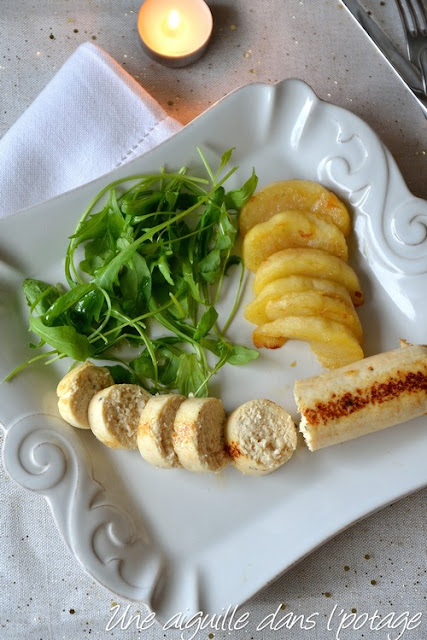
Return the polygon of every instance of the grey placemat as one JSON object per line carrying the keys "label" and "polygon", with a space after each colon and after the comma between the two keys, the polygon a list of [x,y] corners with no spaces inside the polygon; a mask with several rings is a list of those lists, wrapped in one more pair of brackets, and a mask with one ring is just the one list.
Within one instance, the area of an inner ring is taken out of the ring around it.
{"label": "grey placemat", "polygon": [[[141,52],[135,25],[139,3],[121,0],[110,1],[67,0],[28,2],[21,0],[2,0],[0,20],[0,88],[1,94],[0,133],[6,131],[26,108],[81,41],[93,40],[105,49],[151,93],[169,113],[185,124],[227,93],[249,82],[274,82],[287,77],[299,77],[309,83],[322,99],[344,106],[365,119],[381,137],[395,157],[412,192],[427,198],[426,173],[427,126],[416,104],[369,41],[355,27],[337,0],[278,0],[210,2],[215,17],[215,32],[208,54],[193,67],[171,71],[152,62]],[[340,630],[339,637],[346,640],[398,638],[410,617],[422,612],[421,625],[404,631],[403,638],[422,640],[426,637],[426,490],[389,507],[340,534],[240,608],[250,613],[249,623],[240,630],[207,628],[197,633],[197,638],[285,638],[296,640],[324,640],[337,637],[341,608],[345,614],[354,613],[361,627]],[[33,640],[119,637],[156,639],[180,637],[180,631],[164,630],[158,625],[138,631],[138,625],[146,615],[145,609],[119,601],[83,573],[61,541],[44,500],[15,486],[2,472],[1,485],[0,638],[10,640],[23,637]],[[397,40],[402,38],[393,1],[377,2],[366,2]],[[377,611],[384,619],[393,613],[396,629],[374,629],[379,620],[362,622]],[[271,628],[289,613],[302,616],[292,628]],[[125,617],[111,631],[105,631],[117,603]],[[256,626],[278,610],[273,622],[263,630]],[[184,637],[190,637],[193,629],[183,631]],[[309,615],[316,623],[310,630]],[[129,623],[130,615],[142,616]]]}

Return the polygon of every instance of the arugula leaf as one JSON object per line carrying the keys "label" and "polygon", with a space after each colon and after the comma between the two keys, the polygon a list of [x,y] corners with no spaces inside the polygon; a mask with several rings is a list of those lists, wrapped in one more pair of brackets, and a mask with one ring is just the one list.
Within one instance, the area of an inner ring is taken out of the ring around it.
{"label": "arugula leaf", "polygon": [[[167,343],[153,341],[154,354],[157,364],[157,379],[160,384],[167,388],[172,385],[177,389],[177,375],[180,363],[180,351]],[[138,357],[130,362],[129,365],[140,379],[153,380],[155,377],[154,364],[149,350],[145,349]]]}
{"label": "arugula leaf", "polygon": [[228,192],[225,198],[225,202],[228,209],[233,209],[239,211],[246,203],[253,194],[256,188],[258,183],[258,179],[256,175],[254,169],[251,176],[240,189],[234,190]]}
{"label": "arugula leaf", "polygon": [[78,239],[79,244],[87,240],[96,238],[102,235],[104,235],[107,228],[108,207],[106,207],[96,214],[94,214],[89,218],[82,222],[78,231],[69,237],[72,239]]}
{"label": "arugula leaf", "polygon": [[[134,381],[155,391],[176,390],[186,394],[207,395],[209,379],[225,364],[245,364],[257,357],[257,352],[229,342],[224,335],[239,305],[244,266],[240,258],[232,254],[238,231],[238,211],[252,194],[258,182],[255,173],[238,189],[227,192],[224,185],[238,167],[227,169],[233,149],[225,150],[215,171],[198,148],[208,178],[190,175],[184,166],[173,174],[162,170],[157,173],[120,179],[103,188],[84,211],[70,240],[65,259],[65,276],[69,289],[28,278],[23,284],[23,290],[30,308],[30,329],[40,337],[40,344],[31,346],[36,349],[45,344],[52,345],[50,361],[67,356],[81,361],[89,357],[117,360],[122,364],[110,367],[115,380]],[[220,297],[225,277],[233,264],[240,264],[241,271],[233,307],[226,321],[220,321],[215,306]],[[125,344],[138,349],[140,353],[128,363],[117,358],[116,349]],[[46,356],[40,353],[15,369],[10,378],[24,367]],[[84,250],[84,259],[78,263],[76,249]]]}
{"label": "arugula leaf", "polygon": [[163,196],[162,191],[147,190],[149,191],[136,191],[124,197],[121,204],[121,208],[124,214],[129,215],[133,217],[138,216],[143,217],[156,209]]}
{"label": "arugula leaf", "polygon": [[94,353],[94,351],[86,336],[80,334],[71,326],[60,326],[50,327],[45,325],[40,317],[31,316],[29,323],[30,330],[37,334],[45,343],[47,343],[60,353],[79,361],[84,361]]}
{"label": "arugula leaf", "polygon": [[231,148],[224,152],[221,158],[220,165],[216,174],[217,177],[224,169],[227,166],[231,159],[232,154],[234,150],[233,146],[232,148]]}
{"label": "arugula leaf", "polygon": [[211,247],[211,243],[214,232],[214,227],[218,224],[222,206],[224,200],[225,192],[224,187],[219,187],[213,195],[205,211],[201,217],[198,227],[199,232],[199,236],[197,240],[197,254],[201,256],[205,255]]}
{"label": "arugula leaf", "polygon": [[231,345],[231,349],[229,353],[228,360],[229,365],[243,365],[248,363],[258,358],[260,353],[256,350],[240,345]]}
{"label": "arugula leaf", "polygon": [[101,314],[105,304],[105,298],[101,290],[97,289],[93,289],[81,297],[79,301],[75,305],[71,311],[71,318],[74,326],[81,333],[83,333],[91,331],[92,325],[99,323]]}
{"label": "arugula leaf", "polygon": [[135,384],[140,385],[140,381],[133,371],[121,365],[108,365],[106,367],[109,371],[113,379],[115,384]]}
{"label": "arugula leaf", "polygon": [[55,320],[66,312],[80,301],[82,297],[96,288],[93,284],[82,284],[75,287],[56,299],[54,303],[48,308],[44,315],[44,320],[47,325],[51,326]]}
{"label": "arugula leaf", "polygon": [[180,352],[167,345],[163,345],[156,349],[155,353],[156,355],[158,367],[158,378],[160,383],[167,387],[171,385],[178,387],[177,380],[178,372],[180,364]]}
{"label": "arugula leaf", "polygon": [[98,271],[94,281],[100,288],[104,288],[108,291],[112,291],[114,284],[118,283],[118,274],[123,265],[133,257],[138,247],[132,244],[121,250],[117,255]]}
{"label": "arugula leaf", "polygon": [[123,309],[128,314],[140,315],[147,307],[147,303],[151,296],[151,288],[152,280],[150,271],[144,258],[140,254],[136,252],[131,259],[123,267],[119,275],[119,282]]}
{"label": "arugula leaf", "polygon": [[148,349],[145,349],[138,357],[130,362],[129,365],[135,372],[137,376],[141,379],[153,379],[155,376],[155,369],[153,361]]}
{"label": "arugula leaf", "polygon": [[108,215],[106,219],[107,223],[107,232],[112,240],[116,240],[122,236],[125,228],[125,221],[122,214],[117,201],[117,194],[114,188],[110,190],[110,195],[108,205],[109,209],[108,211]]}
{"label": "arugula leaf", "polygon": [[22,286],[27,302],[31,308],[34,304],[33,312],[39,315],[43,315],[49,308],[61,295],[60,291],[54,286],[46,283],[40,280],[32,279],[28,278],[23,281]]}
{"label": "arugula leaf", "polygon": [[198,303],[202,302],[198,283],[195,280],[192,267],[188,261],[182,261],[182,266],[183,280],[188,286],[190,293],[194,300]]}
{"label": "arugula leaf", "polygon": [[176,377],[179,394],[187,396],[192,393],[198,397],[202,397],[207,396],[208,392],[206,381],[206,376],[198,359],[195,353],[182,353],[179,359],[179,366]]}
{"label": "arugula leaf", "polygon": [[162,253],[157,261],[157,266],[162,274],[167,283],[173,286],[174,282],[172,278],[171,272],[165,253]]}
{"label": "arugula leaf", "polygon": [[207,335],[215,324],[218,318],[218,313],[216,309],[211,305],[204,313],[200,319],[197,325],[196,330],[193,336],[193,339],[198,342]]}
{"label": "arugula leaf", "polygon": [[222,339],[217,340],[210,338],[204,338],[200,340],[200,344],[204,347],[203,348],[209,351],[219,358],[222,354],[221,348],[220,346],[223,341]]}
{"label": "arugula leaf", "polygon": [[214,283],[218,278],[220,274],[221,260],[221,254],[219,249],[214,249],[207,254],[199,263],[199,274],[206,282],[210,283]]}
{"label": "arugula leaf", "polygon": [[231,221],[227,211],[224,207],[220,213],[216,239],[215,244],[215,248],[219,250],[226,250],[231,249],[234,245],[236,240],[237,234],[237,230]]}

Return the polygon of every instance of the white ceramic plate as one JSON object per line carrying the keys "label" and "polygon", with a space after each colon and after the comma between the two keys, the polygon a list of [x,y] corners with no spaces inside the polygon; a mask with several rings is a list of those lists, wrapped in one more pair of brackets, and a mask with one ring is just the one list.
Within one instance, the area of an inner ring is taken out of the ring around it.
{"label": "white ceramic plate", "polygon": [[[34,366],[0,389],[0,419],[6,432],[3,465],[21,486],[46,495],[58,527],[72,553],[90,575],[121,597],[148,604],[163,620],[178,612],[215,612],[243,601],[333,535],[369,513],[427,483],[425,452],[427,444],[426,418],[311,454],[302,443],[289,463],[271,475],[260,478],[244,477],[231,467],[217,475],[196,475],[180,470],[165,471],[148,466],[136,452],[108,450],[89,433],[72,429],[57,417],[55,387],[66,366],[59,367]],[[355,231],[351,258],[362,280],[366,302],[360,313],[366,336],[366,355],[397,347],[399,337],[426,344],[427,203],[410,195],[389,152],[366,124],[351,113],[318,100],[306,83],[289,79],[275,86],[255,84],[236,91],[155,150],[103,178],[0,223],[0,327],[2,343],[1,378],[29,355],[26,311],[19,288],[23,277],[39,277],[53,282],[63,280],[62,261],[68,237],[86,204],[108,181],[138,172],[153,172],[163,165],[176,169],[184,163],[196,172],[200,164],[195,146],[200,145],[213,163],[229,146],[235,146],[234,161],[241,167],[232,186],[238,186],[255,167],[261,186],[275,180],[295,177],[321,181],[353,206]],[[306,345],[291,341],[276,353],[263,352],[257,361],[245,367],[224,367],[210,391],[221,396],[228,410],[253,397],[268,397],[286,406],[296,417],[292,391],[294,380],[321,371]],[[250,345],[252,328],[239,314],[230,332],[231,339]]]}

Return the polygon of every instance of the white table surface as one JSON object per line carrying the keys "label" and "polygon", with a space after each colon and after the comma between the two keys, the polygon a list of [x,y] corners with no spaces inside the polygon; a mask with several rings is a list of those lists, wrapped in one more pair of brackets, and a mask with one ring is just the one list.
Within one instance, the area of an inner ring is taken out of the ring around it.
{"label": "white table surface", "polygon": [[[111,55],[159,101],[166,111],[185,124],[235,88],[251,82],[274,82],[289,77],[298,77],[308,82],[321,98],[344,107],[363,117],[380,136],[394,156],[410,189],[417,195],[427,199],[427,123],[414,100],[363,33],[358,30],[337,0],[211,0],[215,29],[210,48],[204,58],[191,67],[175,70],[162,67],[148,59],[141,50],[136,29],[136,16],[140,3],[130,0],[0,0],[0,136],[5,133],[80,43],[93,40]],[[347,640],[402,638],[421,640],[427,637],[426,586],[426,517],[427,489],[383,509],[334,538],[242,606],[241,612],[250,612],[250,622],[241,631],[205,628],[195,638],[291,638],[295,640],[324,640],[337,637],[339,612],[359,614],[422,614],[418,627],[401,632],[403,628],[374,630],[368,621],[359,629],[342,629],[338,637]],[[128,628],[106,630],[115,604],[121,605],[122,614],[128,606],[95,582],[76,564],[57,533],[44,498],[28,494],[6,476],[0,465],[0,490],[3,494],[0,515],[0,639],[47,640],[118,637],[132,640],[136,638],[158,639],[179,637],[180,631],[164,630],[158,623],[142,631],[135,620]],[[255,626],[281,605],[280,616],[290,612],[307,617],[318,611],[316,627],[258,631]],[[397,43],[402,47],[402,32],[393,0],[366,0],[365,6],[373,12]],[[132,615],[145,616],[145,608],[131,605],[126,620]],[[328,628],[327,622],[336,605],[335,613]],[[187,639],[192,630],[182,632]]]}

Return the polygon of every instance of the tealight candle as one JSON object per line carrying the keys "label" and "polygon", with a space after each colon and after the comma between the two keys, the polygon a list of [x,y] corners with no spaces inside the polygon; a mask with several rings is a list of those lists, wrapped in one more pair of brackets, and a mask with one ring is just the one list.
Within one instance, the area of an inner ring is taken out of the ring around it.
{"label": "tealight candle", "polygon": [[211,12],[204,0],[145,0],[140,9],[138,16],[138,30],[145,52],[153,59],[167,66],[174,67],[181,67],[191,64],[201,57],[206,50],[212,32],[213,20]]}

